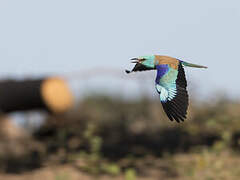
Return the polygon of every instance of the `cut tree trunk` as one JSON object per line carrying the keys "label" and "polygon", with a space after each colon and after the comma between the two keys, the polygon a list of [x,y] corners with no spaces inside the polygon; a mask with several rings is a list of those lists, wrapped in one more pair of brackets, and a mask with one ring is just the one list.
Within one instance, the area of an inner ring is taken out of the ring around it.
{"label": "cut tree trunk", "polygon": [[63,79],[56,77],[49,78],[45,78],[33,80],[24,80],[20,81],[14,80],[6,80],[0,81],[0,111],[7,113],[15,111],[22,111],[40,109],[46,110],[53,113],[61,113],[66,111],[73,106],[73,101],[74,99],[70,90],[67,84]]}

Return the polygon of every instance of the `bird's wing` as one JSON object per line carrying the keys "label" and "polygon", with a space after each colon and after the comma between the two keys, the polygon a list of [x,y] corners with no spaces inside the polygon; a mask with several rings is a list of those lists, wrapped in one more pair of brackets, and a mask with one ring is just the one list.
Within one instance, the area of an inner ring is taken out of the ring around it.
{"label": "bird's wing", "polygon": [[140,63],[136,63],[136,64],[132,70],[131,71],[127,70],[126,71],[127,73],[139,71],[153,70],[156,68],[150,68]]}
{"label": "bird's wing", "polygon": [[157,68],[156,89],[160,95],[160,100],[162,104],[163,108],[167,115],[170,120],[175,120],[178,122],[182,121],[186,118],[188,105],[188,93],[186,89],[187,85],[187,82],[185,77],[185,73],[181,62],[179,62],[178,67],[179,68],[175,69],[166,64],[158,65]]}

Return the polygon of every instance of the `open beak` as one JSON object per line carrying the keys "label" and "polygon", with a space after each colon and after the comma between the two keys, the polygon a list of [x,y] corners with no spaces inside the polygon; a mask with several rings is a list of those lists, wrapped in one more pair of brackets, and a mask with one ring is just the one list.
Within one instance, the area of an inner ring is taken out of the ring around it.
{"label": "open beak", "polygon": [[148,70],[152,70],[155,68],[150,68],[144,65],[142,62],[146,61],[145,60],[144,58],[132,58],[131,61],[131,63],[135,63],[135,64],[134,68],[130,71],[131,70],[126,70],[124,71],[128,74],[133,72],[142,71]]}
{"label": "open beak", "polygon": [[137,58],[132,58],[131,61],[131,63],[139,63],[139,59]]}

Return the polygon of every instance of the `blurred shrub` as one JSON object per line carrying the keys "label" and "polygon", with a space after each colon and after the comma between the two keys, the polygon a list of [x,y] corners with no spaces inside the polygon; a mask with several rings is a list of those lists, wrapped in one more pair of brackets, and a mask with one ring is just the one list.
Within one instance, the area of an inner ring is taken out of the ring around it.
{"label": "blurred shrub", "polygon": [[[238,150],[240,146],[240,104],[229,100],[219,100],[213,103],[190,103],[188,118],[184,123],[179,123],[169,121],[162,110],[161,104],[157,99],[156,101],[146,98],[135,100],[126,100],[104,96],[92,96],[86,98],[73,110],[64,116],[51,116],[42,127],[33,134],[35,140],[43,146],[45,150],[41,157],[40,162],[57,163],[72,163],[78,168],[95,175],[104,173],[115,176],[121,173],[125,173],[126,179],[133,179],[149,165],[143,166],[144,162],[138,163],[138,159],[143,159],[150,156],[155,157],[170,157],[175,153],[189,152],[200,153],[207,148],[209,151],[220,154],[228,149]],[[199,169],[206,167],[206,159],[205,158],[197,160],[195,167]],[[175,170],[170,168],[167,164],[159,168],[175,176]],[[189,167],[188,174],[194,174],[196,171]],[[150,166],[154,166],[150,162]]]}

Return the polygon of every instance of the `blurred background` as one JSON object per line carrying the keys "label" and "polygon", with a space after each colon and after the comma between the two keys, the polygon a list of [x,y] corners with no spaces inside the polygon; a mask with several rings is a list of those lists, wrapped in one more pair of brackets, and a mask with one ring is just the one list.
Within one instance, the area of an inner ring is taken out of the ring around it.
{"label": "blurred background", "polygon": [[[135,0],[109,1],[46,0],[38,1],[25,0],[13,1],[0,1],[0,61],[0,179],[13,180],[30,180],[34,179],[59,180],[89,180],[93,179],[108,180],[157,180],[162,179],[177,180],[198,179],[202,180],[227,179],[240,179],[240,85],[237,74],[240,64],[238,59],[240,42],[240,2],[236,0],[169,1],[155,0],[143,1]],[[187,121],[179,124],[168,120],[162,109],[154,84],[156,72],[152,71],[139,73],[125,74],[124,69],[131,69],[130,58],[152,54],[167,55],[198,64],[209,66],[207,70],[186,68],[190,101]]]}

